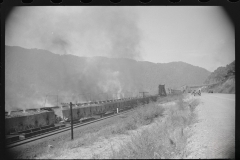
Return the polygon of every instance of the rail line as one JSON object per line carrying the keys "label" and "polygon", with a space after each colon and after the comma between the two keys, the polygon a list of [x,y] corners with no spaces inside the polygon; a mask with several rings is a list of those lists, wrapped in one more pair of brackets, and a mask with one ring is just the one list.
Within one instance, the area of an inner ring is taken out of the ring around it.
{"label": "rail line", "polygon": [[[55,130],[40,134],[41,135],[38,135],[21,140],[16,141],[12,143],[6,145],[7,150],[8,149],[12,148],[25,144],[41,139],[48,137],[71,130],[71,126],[67,126],[67,127],[60,128]],[[115,113],[111,115],[103,117],[104,118],[99,118],[95,120],[92,120],[92,121],[79,124],[73,124],[73,128],[78,128],[82,126],[83,126],[100,121],[123,114],[134,110],[139,107],[133,107],[135,108],[124,110],[126,111],[122,110],[118,112],[120,113]]]}

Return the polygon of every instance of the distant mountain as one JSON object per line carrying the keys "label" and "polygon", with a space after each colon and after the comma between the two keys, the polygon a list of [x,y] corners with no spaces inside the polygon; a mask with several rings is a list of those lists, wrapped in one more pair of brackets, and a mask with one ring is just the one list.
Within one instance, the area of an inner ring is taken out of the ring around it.
{"label": "distant mountain", "polygon": [[207,84],[215,84],[210,86],[207,89],[207,91],[212,90],[215,92],[224,93],[235,93],[235,61],[233,61],[233,62],[229,64],[225,67],[219,67],[212,73],[211,73],[205,81],[204,83]]}
{"label": "distant mountain", "polygon": [[45,50],[35,49],[25,49],[20,47],[6,46],[5,49],[5,80],[6,110],[13,108],[34,108],[42,106],[47,106],[56,105],[62,102],[77,101],[84,101],[125,97],[139,94],[140,91],[146,91],[150,94],[156,94],[158,89],[158,84],[164,84],[168,87],[179,87],[186,84],[202,84],[205,79],[209,76],[210,72],[205,69],[182,62],[160,63],[154,63],[143,61],[137,61],[130,59],[123,58],[89,57],[80,57],[72,55],[58,55]]}

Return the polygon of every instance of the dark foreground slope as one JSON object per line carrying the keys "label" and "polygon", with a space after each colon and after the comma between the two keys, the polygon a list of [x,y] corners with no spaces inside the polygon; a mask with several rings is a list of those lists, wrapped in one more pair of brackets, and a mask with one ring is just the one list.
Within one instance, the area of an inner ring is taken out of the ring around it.
{"label": "dark foreground slope", "polygon": [[6,46],[5,53],[5,82],[6,89],[5,93],[6,97],[6,110],[10,108],[35,108],[35,107],[56,105],[60,102],[65,102],[82,100],[83,101],[111,98],[116,98],[132,96],[139,94],[139,91],[147,91],[151,94],[157,94],[157,85],[164,84],[167,86],[176,87],[186,84],[201,84],[206,79],[210,72],[205,69],[182,62],[176,62],[159,64],[143,61],[137,61],[129,59],[119,58],[93,57],[94,58],[79,57],[72,55],[58,55],[45,50],[33,49],[26,49],[19,47],[14,47]]}
{"label": "dark foreground slope", "polygon": [[233,62],[229,64],[225,67],[221,67],[217,68],[214,72],[210,74],[208,78],[206,79],[204,83],[206,84],[210,84],[215,83],[214,85],[209,86],[206,90],[206,91],[213,90],[213,92],[222,93],[235,93],[235,61],[233,61]]}

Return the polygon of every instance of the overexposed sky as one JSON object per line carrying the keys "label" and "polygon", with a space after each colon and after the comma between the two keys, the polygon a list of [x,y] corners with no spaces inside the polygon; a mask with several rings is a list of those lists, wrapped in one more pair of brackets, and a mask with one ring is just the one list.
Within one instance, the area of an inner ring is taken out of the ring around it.
{"label": "overexposed sky", "polygon": [[97,56],[120,57],[129,58],[157,63],[166,63],[176,61],[181,61],[213,71],[220,66],[224,66],[235,60],[235,35],[234,26],[228,18],[224,10],[220,7],[164,6],[153,6],[109,7],[57,7],[17,7],[12,13],[6,23],[5,41],[6,45],[15,46],[20,46],[26,48],[34,48],[45,49],[60,54],[72,54],[80,56]]}

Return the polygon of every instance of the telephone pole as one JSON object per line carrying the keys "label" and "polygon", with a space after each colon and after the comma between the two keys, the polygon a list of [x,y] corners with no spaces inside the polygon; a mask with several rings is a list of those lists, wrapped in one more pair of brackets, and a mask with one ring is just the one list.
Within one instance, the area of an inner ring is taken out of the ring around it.
{"label": "telephone pole", "polygon": [[[143,94],[143,98],[145,97],[145,93],[149,93],[147,92],[138,92]],[[143,99],[143,105],[145,106],[145,99]]]}
{"label": "telephone pole", "polygon": [[143,99],[145,97],[145,93],[149,93],[147,92],[138,92],[143,94]]}
{"label": "telephone pole", "polygon": [[71,140],[73,140],[73,119],[72,106],[73,105],[71,101],[70,104],[70,109],[71,123]]}

